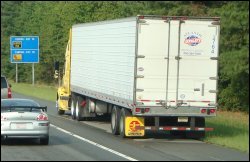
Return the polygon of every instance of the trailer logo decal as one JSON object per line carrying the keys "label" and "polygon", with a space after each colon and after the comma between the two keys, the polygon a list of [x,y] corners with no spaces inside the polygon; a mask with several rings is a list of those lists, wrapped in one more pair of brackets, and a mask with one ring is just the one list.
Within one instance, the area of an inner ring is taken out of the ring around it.
{"label": "trailer logo decal", "polygon": [[185,36],[186,37],[184,41],[184,43],[190,45],[191,46],[195,46],[201,43],[201,35],[197,33],[189,33],[185,34]]}
{"label": "trailer logo decal", "polygon": [[136,131],[136,127],[140,127],[140,123],[137,121],[132,121],[129,125],[129,127],[132,132]]}

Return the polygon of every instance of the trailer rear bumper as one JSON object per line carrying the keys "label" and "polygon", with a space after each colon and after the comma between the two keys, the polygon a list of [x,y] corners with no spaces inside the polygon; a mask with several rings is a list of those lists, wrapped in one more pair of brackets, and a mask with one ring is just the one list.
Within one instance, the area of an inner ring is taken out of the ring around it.
{"label": "trailer rear bumper", "polygon": [[138,126],[140,127],[136,127],[136,129],[141,130],[145,130],[160,131],[213,131],[214,129],[215,128],[204,127],[206,128],[202,127],[193,127],[195,128],[188,127],[184,127],[168,126],[162,126],[158,127],[154,126],[148,126],[142,127]]}

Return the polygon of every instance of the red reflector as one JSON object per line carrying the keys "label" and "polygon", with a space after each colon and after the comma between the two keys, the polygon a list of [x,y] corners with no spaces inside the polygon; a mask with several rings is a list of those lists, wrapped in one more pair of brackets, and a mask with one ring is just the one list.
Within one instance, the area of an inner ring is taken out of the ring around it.
{"label": "red reflector", "polygon": [[81,106],[84,107],[85,107],[85,106],[87,102],[84,100],[83,102],[82,100]]}
{"label": "red reflector", "polygon": [[140,108],[136,108],[135,111],[137,113],[138,113],[142,110]]}
{"label": "red reflector", "polygon": [[214,109],[210,109],[210,113],[215,113],[216,110]]}
{"label": "red reflector", "polygon": [[8,98],[12,98],[12,95],[11,90],[12,89],[8,88]]}
{"label": "red reflector", "polygon": [[144,19],[144,16],[139,16],[139,19]]}
{"label": "red reflector", "polygon": [[149,112],[150,108],[145,108],[145,112]]}
{"label": "red reflector", "polygon": [[201,109],[201,113],[206,113],[206,109]]}

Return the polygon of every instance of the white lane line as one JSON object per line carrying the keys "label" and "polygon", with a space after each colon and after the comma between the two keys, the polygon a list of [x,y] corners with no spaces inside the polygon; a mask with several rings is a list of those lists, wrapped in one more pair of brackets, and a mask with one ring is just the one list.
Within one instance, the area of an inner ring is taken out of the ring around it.
{"label": "white lane line", "polygon": [[208,156],[211,158],[216,160],[217,161],[226,161],[212,156]]}
{"label": "white lane line", "polygon": [[61,128],[56,126],[52,124],[49,125],[67,134],[72,135],[72,136],[77,138],[88,143],[98,147],[105,150],[117,155],[124,158],[129,160],[132,161],[139,161],[133,158],[123,154],[111,149],[99,144],[89,140],[73,133]]}

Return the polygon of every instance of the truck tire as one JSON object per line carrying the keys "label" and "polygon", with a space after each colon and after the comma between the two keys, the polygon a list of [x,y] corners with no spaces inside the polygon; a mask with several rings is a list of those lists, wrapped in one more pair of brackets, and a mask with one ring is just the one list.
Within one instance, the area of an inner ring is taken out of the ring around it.
{"label": "truck tire", "polygon": [[125,133],[125,129],[126,123],[125,119],[127,116],[131,116],[131,113],[126,108],[122,108],[120,115],[121,113],[120,117],[119,126],[119,132],[121,137],[124,138],[126,137]]}
{"label": "truck tire", "polygon": [[83,97],[79,96],[77,97],[76,106],[76,120],[79,121],[83,119],[84,121],[85,118],[83,116],[84,107],[81,106],[82,100],[83,102]]}
{"label": "truck tire", "polygon": [[114,105],[112,109],[111,116],[111,126],[112,134],[117,135],[119,135],[119,127],[120,115],[120,111],[121,111],[119,107]]}
{"label": "truck tire", "polygon": [[76,119],[76,97],[73,93],[72,95],[71,102],[71,116],[73,120]]}
{"label": "truck tire", "polygon": [[81,111],[80,113],[81,109],[79,102],[79,95],[76,100],[76,106],[75,113],[77,122],[78,121],[80,121],[81,115]]}

